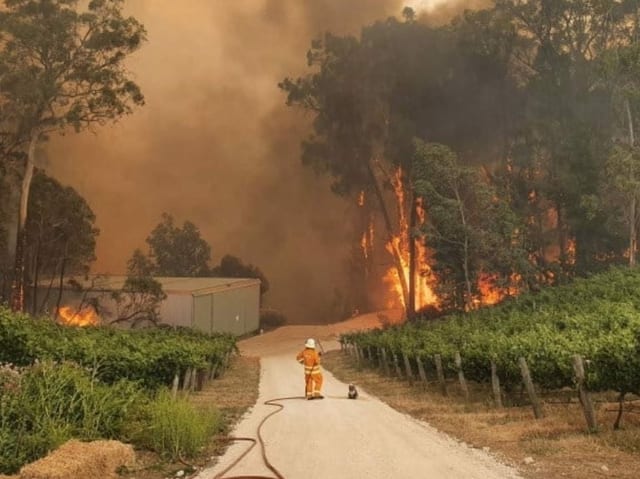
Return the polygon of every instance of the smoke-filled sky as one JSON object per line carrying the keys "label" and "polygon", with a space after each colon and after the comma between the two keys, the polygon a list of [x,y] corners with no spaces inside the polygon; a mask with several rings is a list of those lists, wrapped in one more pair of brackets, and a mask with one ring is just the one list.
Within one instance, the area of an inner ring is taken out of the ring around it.
{"label": "smoke-filled sky", "polygon": [[301,166],[298,147],[308,131],[309,116],[284,106],[285,97],[276,84],[285,77],[306,72],[305,55],[312,38],[327,30],[337,33],[358,33],[360,27],[377,19],[400,14],[404,5],[419,6],[424,0],[128,0],[126,9],[148,29],[148,43],[134,56],[129,67],[146,96],[146,105],[114,126],[99,128],[94,133],[70,134],[48,146],[47,169],[60,180],[75,187],[86,198],[96,214],[100,233],[94,272],[122,273],[134,247],[145,247],[144,240],[166,211],[180,224],[187,219],[195,223],[212,247],[214,264],[227,252],[261,268],[272,284],[266,304],[284,311],[292,322],[331,320],[326,312],[336,287],[342,287],[342,267],[348,251],[348,204],[330,193],[327,182]]}

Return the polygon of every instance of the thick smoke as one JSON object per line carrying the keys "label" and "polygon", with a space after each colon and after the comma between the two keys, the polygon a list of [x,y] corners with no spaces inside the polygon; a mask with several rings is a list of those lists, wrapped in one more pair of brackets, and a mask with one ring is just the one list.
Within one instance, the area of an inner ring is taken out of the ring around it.
{"label": "thick smoke", "polygon": [[358,34],[361,26],[402,12],[403,5],[440,4],[443,0],[211,0],[128,0],[126,9],[147,27],[149,41],[131,62],[131,71],[145,93],[147,105],[114,126],[98,128],[95,132],[56,138],[47,149],[47,170],[61,181],[76,187],[94,209],[100,231],[94,272],[122,273],[135,247],[145,247],[144,240],[165,211],[173,214],[177,221],[193,220],[212,247],[214,264],[225,254],[233,254],[260,267],[272,283],[266,305],[283,310],[292,322],[336,320],[329,312],[335,291],[344,288],[343,266],[349,250],[350,204],[329,192],[328,181],[303,168],[299,160],[300,142],[309,132],[310,115],[286,107],[277,83],[285,77],[306,73],[306,53],[313,38],[324,31]]}
{"label": "thick smoke", "polygon": [[95,272],[122,273],[134,248],[140,247],[165,210],[179,222],[189,219],[200,227],[204,238],[212,245],[215,263],[228,252],[260,267],[272,283],[266,304],[284,310],[292,322],[330,320],[328,309],[336,288],[342,288],[342,266],[348,250],[349,205],[329,192],[328,183],[302,167],[299,160],[299,143],[308,131],[309,116],[286,107],[276,83],[286,76],[306,72],[305,54],[312,38],[324,31],[357,34],[362,25],[402,12],[401,0],[182,0],[130,0],[126,9],[147,27],[149,41],[131,62],[131,70],[146,95],[147,105],[115,126],[101,127],[94,134],[68,135],[48,147],[48,170],[60,180],[73,186],[93,205],[100,231]]}

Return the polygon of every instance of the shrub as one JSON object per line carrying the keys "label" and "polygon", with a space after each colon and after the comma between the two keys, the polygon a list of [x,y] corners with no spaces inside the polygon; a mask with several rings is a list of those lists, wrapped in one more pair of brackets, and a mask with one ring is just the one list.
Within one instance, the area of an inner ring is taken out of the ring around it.
{"label": "shrub", "polygon": [[221,416],[218,410],[213,407],[194,406],[186,397],[180,396],[173,398],[167,389],[162,389],[148,406],[148,427],[134,440],[139,444],[155,451],[165,457],[173,460],[196,455],[207,443],[210,437],[221,430],[222,424]]}
{"label": "shrub", "polygon": [[142,404],[148,402],[143,392],[134,382],[120,381],[110,386],[99,383],[91,372],[73,363],[56,364],[48,360],[23,370],[17,383],[13,378],[12,386],[0,388],[0,473],[14,473],[23,465],[41,457],[73,437],[81,439],[116,438],[121,436],[124,426]]}
{"label": "shrub", "polygon": [[57,361],[70,360],[87,367],[99,366],[97,373],[102,382],[111,383],[126,379],[143,382],[145,386],[152,389],[170,385],[176,372],[183,373],[189,368],[206,369],[211,365],[220,365],[227,354],[235,348],[236,338],[229,334],[217,334],[209,335],[192,330],[154,329],[124,331],[106,327],[81,328],[61,326],[49,320],[32,318],[15,314],[0,305],[0,362],[11,362],[20,366],[28,366],[36,360],[50,360]]}

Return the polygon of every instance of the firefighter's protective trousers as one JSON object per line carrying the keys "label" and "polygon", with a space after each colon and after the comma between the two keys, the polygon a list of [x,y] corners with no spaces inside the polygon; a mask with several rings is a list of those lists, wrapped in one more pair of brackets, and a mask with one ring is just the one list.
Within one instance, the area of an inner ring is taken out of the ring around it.
{"label": "firefighter's protective trousers", "polygon": [[296,358],[298,362],[304,365],[305,387],[305,393],[307,397],[320,396],[323,380],[320,364],[320,356],[314,349],[307,348],[298,354]]}

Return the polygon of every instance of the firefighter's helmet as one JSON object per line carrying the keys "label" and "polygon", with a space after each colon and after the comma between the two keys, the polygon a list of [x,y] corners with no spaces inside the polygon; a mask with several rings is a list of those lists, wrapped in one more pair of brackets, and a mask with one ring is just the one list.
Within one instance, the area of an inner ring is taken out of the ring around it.
{"label": "firefighter's helmet", "polygon": [[308,348],[315,349],[315,341],[313,338],[308,338],[305,344],[305,347]]}

